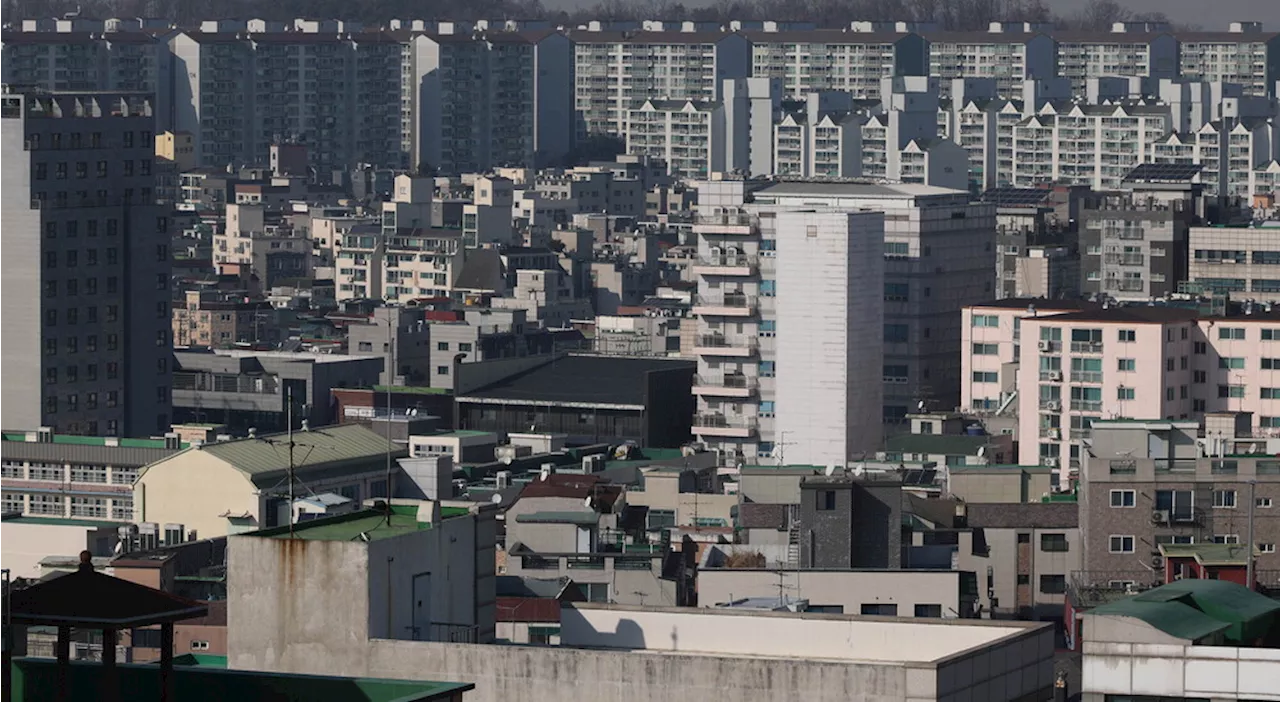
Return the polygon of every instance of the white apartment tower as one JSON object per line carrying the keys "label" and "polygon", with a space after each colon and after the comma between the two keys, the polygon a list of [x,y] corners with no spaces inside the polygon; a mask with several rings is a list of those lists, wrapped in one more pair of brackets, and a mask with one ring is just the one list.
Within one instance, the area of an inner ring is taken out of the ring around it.
{"label": "white apartment tower", "polygon": [[6,94],[0,112],[3,129],[3,306],[3,389],[4,421],[15,427],[52,427],[58,433],[144,437],[169,431],[171,402],[170,271],[168,211],[155,195],[153,109],[147,96],[135,94]]}
{"label": "white apartment tower", "polygon": [[903,76],[925,76],[929,74],[928,42],[918,34],[895,31],[864,32],[825,29],[802,31],[749,31],[744,33],[751,41],[751,76],[780,80],[787,95],[797,99],[807,93],[822,91],[844,91],[859,99],[881,99],[882,79]]}

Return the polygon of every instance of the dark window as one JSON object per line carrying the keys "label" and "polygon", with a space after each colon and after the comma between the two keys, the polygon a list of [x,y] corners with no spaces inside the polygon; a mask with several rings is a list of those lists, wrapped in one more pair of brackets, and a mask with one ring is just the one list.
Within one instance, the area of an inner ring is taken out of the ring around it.
{"label": "dark window", "polygon": [[863,615],[893,616],[897,616],[897,604],[866,603],[861,605],[860,612]]}
{"label": "dark window", "polygon": [[1065,533],[1046,533],[1041,535],[1041,550],[1047,552],[1067,552],[1069,548]]}
{"label": "dark window", "polygon": [[836,491],[832,490],[822,490],[817,492],[816,498],[817,500],[816,509],[820,511],[831,511],[836,509]]}
{"label": "dark window", "polygon": [[1017,542],[1020,544],[1026,543],[1029,544],[1031,540],[1031,535],[1028,533],[1019,533],[1017,536]]}
{"label": "dark window", "polygon": [[1050,594],[1064,594],[1066,585],[1065,582],[1065,575],[1057,574],[1059,575],[1040,575],[1039,589],[1041,593]]}
{"label": "dark window", "polygon": [[917,604],[914,608],[914,617],[923,617],[940,618],[942,615],[942,606],[939,604]]}
{"label": "dark window", "polygon": [[161,631],[158,629],[134,629],[133,632],[132,642],[134,647],[145,648],[153,648],[157,649],[161,647]]}
{"label": "dark window", "polygon": [[1030,574],[1017,574],[1016,581],[1017,585],[1029,585],[1030,581]]}

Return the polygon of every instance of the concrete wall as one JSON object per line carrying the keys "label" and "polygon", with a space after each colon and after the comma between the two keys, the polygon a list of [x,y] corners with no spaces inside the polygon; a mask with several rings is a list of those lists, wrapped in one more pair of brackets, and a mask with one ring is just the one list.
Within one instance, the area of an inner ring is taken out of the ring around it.
{"label": "concrete wall", "polygon": [[[476,538],[470,519],[458,518],[439,521],[432,528],[403,536],[369,542],[368,547],[368,631],[371,638],[428,640],[453,630],[478,625],[476,603],[478,595],[475,579]],[[431,631],[423,628],[424,619],[417,616],[418,602],[422,602],[422,612],[432,624]],[[336,600],[330,606],[342,606]]]}
{"label": "concrete wall", "polygon": [[134,486],[135,518],[139,521],[184,524],[188,530],[196,530],[202,539],[228,534],[228,521],[222,514],[249,514],[259,518],[259,500],[254,487],[246,476],[220,459],[198,449],[192,449],[145,468]]}
{"label": "concrete wall", "polygon": [[791,599],[806,599],[814,606],[842,606],[845,614],[860,614],[862,605],[896,604],[898,617],[914,617],[916,605],[941,605],[944,617],[956,617],[961,610],[960,593],[960,573],[956,571],[852,571],[796,570],[784,571],[745,569],[713,569],[700,569],[698,576],[699,604],[703,607],[746,597],[778,597],[780,585],[784,594]]}
{"label": "concrete wall", "polygon": [[108,540],[103,542],[108,548],[100,553],[94,542],[97,531],[94,527],[9,521],[4,521],[0,532],[3,540],[2,567],[11,571],[11,577],[39,578],[43,574],[39,562],[47,556],[76,556],[87,547],[93,550],[95,556],[108,556],[115,543],[114,534],[109,531],[102,536]]}
{"label": "concrete wall", "polygon": [[988,470],[976,468],[948,471],[948,490],[950,494],[967,502],[982,503],[1009,503],[1038,502],[1043,494],[1052,490],[1053,472],[1047,468],[1030,467],[1026,469],[993,468]]}
{"label": "concrete wall", "polygon": [[1221,646],[1193,646],[1166,644],[1106,643],[1086,641],[1084,645],[1082,692],[1082,702],[1101,702],[1113,695],[1138,698],[1238,700],[1280,700],[1280,650],[1269,648],[1240,648]]}

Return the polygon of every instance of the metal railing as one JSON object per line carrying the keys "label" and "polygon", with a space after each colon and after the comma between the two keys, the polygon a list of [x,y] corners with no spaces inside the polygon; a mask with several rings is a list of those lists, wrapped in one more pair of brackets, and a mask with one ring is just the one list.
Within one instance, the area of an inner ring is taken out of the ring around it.
{"label": "metal railing", "polygon": [[722,377],[702,376],[697,376],[695,380],[695,386],[750,390],[756,386],[756,378],[744,375],[727,375]]}
{"label": "metal railing", "polygon": [[723,428],[730,428],[753,429],[757,426],[757,422],[756,418],[739,416],[735,417],[728,417],[718,414],[699,414],[694,417],[692,424],[696,427]]}
{"label": "metal railing", "polygon": [[1071,342],[1070,349],[1072,353],[1094,353],[1099,354],[1103,353],[1103,344],[1100,340],[1096,342]]}
{"label": "metal railing", "polygon": [[700,347],[721,348],[741,348],[754,349],[757,344],[757,339],[753,337],[729,337],[722,335],[716,335],[701,335],[696,338],[696,345]]}
{"label": "metal railing", "polygon": [[756,297],[754,296],[742,294],[726,294],[720,297],[698,296],[695,303],[696,305],[749,309],[755,305]]}
{"label": "metal railing", "polygon": [[1099,371],[1072,371],[1070,375],[1071,382],[1097,384],[1102,384],[1103,373]]}
{"label": "metal railing", "polygon": [[725,255],[719,256],[704,256],[698,257],[697,261],[698,265],[718,267],[744,267],[754,269],[758,262],[758,258],[754,256],[742,255],[731,256]]}
{"label": "metal railing", "polygon": [[746,226],[752,225],[756,220],[751,214],[744,212],[738,213],[717,213],[702,215],[697,218],[696,223],[701,224],[712,224]]}

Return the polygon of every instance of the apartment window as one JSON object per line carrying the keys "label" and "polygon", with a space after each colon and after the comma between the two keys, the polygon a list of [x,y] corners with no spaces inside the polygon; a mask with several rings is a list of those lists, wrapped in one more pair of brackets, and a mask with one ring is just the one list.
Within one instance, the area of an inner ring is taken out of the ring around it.
{"label": "apartment window", "polygon": [[1260,389],[1260,398],[1266,400],[1280,399],[1280,388],[1270,388],[1264,387]]}
{"label": "apartment window", "polygon": [[209,650],[209,642],[201,640],[192,640],[190,645],[191,651],[205,651]]}
{"label": "apartment window", "polygon": [[774,377],[776,372],[774,361],[761,361],[759,367],[759,373],[761,377]]}
{"label": "apartment window", "polygon": [[884,341],[887,343],[906,343],[909,339],[909,326],[905,324],[886,324],[883,326],[884,334]]}
{"label": "apartment window", "polygon": [[1158,545],[1168,545],[1172,544],[1179,545],[1189,545],[1194,543],[1194,537],[1189,535],[1155,535],[1155,543]]}
{"label": "apartment window", "polygon": [[1117,400],[1124,401],[1135,399],[1135,389],[1126,387],[1117,387]]}
{"label": "apartment window", "polygon": [[1018,574],[1016,577],[1016,584],[1020,586],[1029,585],[1030,583],[1030,574]]}
{"label": "apartment window", "polygon": [[1237,494],[1236,490],[1230,489],[1225,490],[1213,490],[1213,506],[1216,508],[1225,508],[1234,509],[1237,505]]}
{"label": "apartment window", "polygon": [[[918,618],[941,618],[942,614],[942,606],[939,604],[916,604],[914,607],[914,616]],[[812,612],[812,606],[808,609]]]}
{"label": "apartment window", "polygon": [[1198,355],[1205,355],[1207,352],[1207,346],[1206,342],[1193,342],[1193,352]]}
{"label": "apartment window", "polygon": [[987,328],[997,328],[999,325],[999,317],[996,315],[973,315],[972,320],[972,326],[976,328],[986,327]]}
{"label": "apartment window", "polygon": [[118,406],[118,391],[108,391],[107,394],[106,406],[109,408],[114,408]]}
{"label": "apartment window", "polygon": [[1245,328],[1220,327],[1218,331],[1218,340],[1246,340],[1246,332]]}
{"label": "apartment window", "polygon": [[999,351],[999,348],[997,344],[974,343],[972,346],[972,351],[973,355],[998,355]]}
{"label": "apartment window", "polygon": [[1118,331],[1118,342],[1136,342],[1136,330],[1122,329]]}
{"label": "apartment window", "polygon": [[1155,510],[1168,511],[1172,520],[1181,522],[1190,521],[1194,518],[1194,493],[1189,490],[1157,490],[1155,494]]}
{"label": "apartment window", "polygon": [[1061,594],[1065,593],[1066,586],[1065,575],[1061,574],[1047,574],[1040,576],[1039,583],[1039,591],[1044,594]]}
{"label": "apartment window", "polygon": [[1260,364],[1262,370],[1280,370],[1280,358],[1262,358]]}
{"label": "apartment window", "polygon": [[358,350],[362,352],[372,352],[372,343],[370,342],[362,341],[358,343]]}
{"label": "apartment window", "polygon": [[1193,383],[1199,384],[1203,384],[1207,382],[1207,373],[1204,371],[1197,370],[1193,372]]}
{"label": "apartment window", "polygon": [[461,342],[458,345],[458,351],[464,353],[468,353],[472,351],[473,347],[471,343]]}
{"label": "apartment window", "polygon": [[1245,359],[1240,357],[1219,357],[1219,365],[1220,369],[1244,369],[1245,365]]}
{"label": "apartment window", "polygon": [[449,342],[437,342],[437,351],[449,351]]}
{"label": "apartment window", "polygon": [[1067,552],[1069,548],[1065,533],[1046,533],[1041,535],[1040,543],[1041,551],[1048,552]]}
{"label": "apartment window", "polygon": [[1134,372],[1136,369],[1136,359],[1122,358],[1117,361],[1117,370],[1121,372]]}
{"label": "apartment window", "polygon": [[1134,537],[1127,535],[1112,535],[1109,539],[1109,549],[1111,553],[1134,553]]}
{"label": "apartment window", "polygon": [[1269,341],[1280,340],[1280,328],[1263,328],[1261,331],[1261,341]]}
{"label": "apartment window", "polygon": [[816,492],[816,509],[819,511],[832,511],[836,509],[836,491],[832,490],[820,490]]}
{"label": "apartment window", "polygon": [[863,615],[888,616],[897,616],[897,605],[885,603],[863,603],[860,608],[860,613]]}
{"label": "apartment window", "polygon": [[115,362],[108,362],[106,365],[106,378],[109,380],[117,379],[119,371],[119,365]]}
{"label": "apartment window", "polygon": [[1212,536],[1212,542],[1216,544],[1240,544],[1240,538],[1238,534],[1220,534]]}
{"label": "apartment window", "polygon": [[972,375],[973,382],[978,383],[999,383],[999,373],[991,371],[974,371]]}
{"label": "apartment window", "polygon": [[1275,543],[1258,543],[1256,545],[1260,553],[1269,554],[1273,554],[1277,551]]}
{"label": "apartment window", "polygon": [[1127,489],[1110,490],[1110,503],[1112,508],[1131,508],[1135,506],[1136,502],[1136,491]]}
{"label": "apartment window", "polygon": [[449,366],[437,366],[436,370],[436,374],[443,376],[449,375]]}
{"label": "apartment window", "polygon": [[1242,385],[1218,385],[1218,397],[1236,399],[1245,397],[1245,387]]}
{"label": "apartment window", "polygon": [[1273,505],[1273,501],[1271,497],[1256,497],[1255,500],[1255,507],[1263,509],[1270,509]]}

